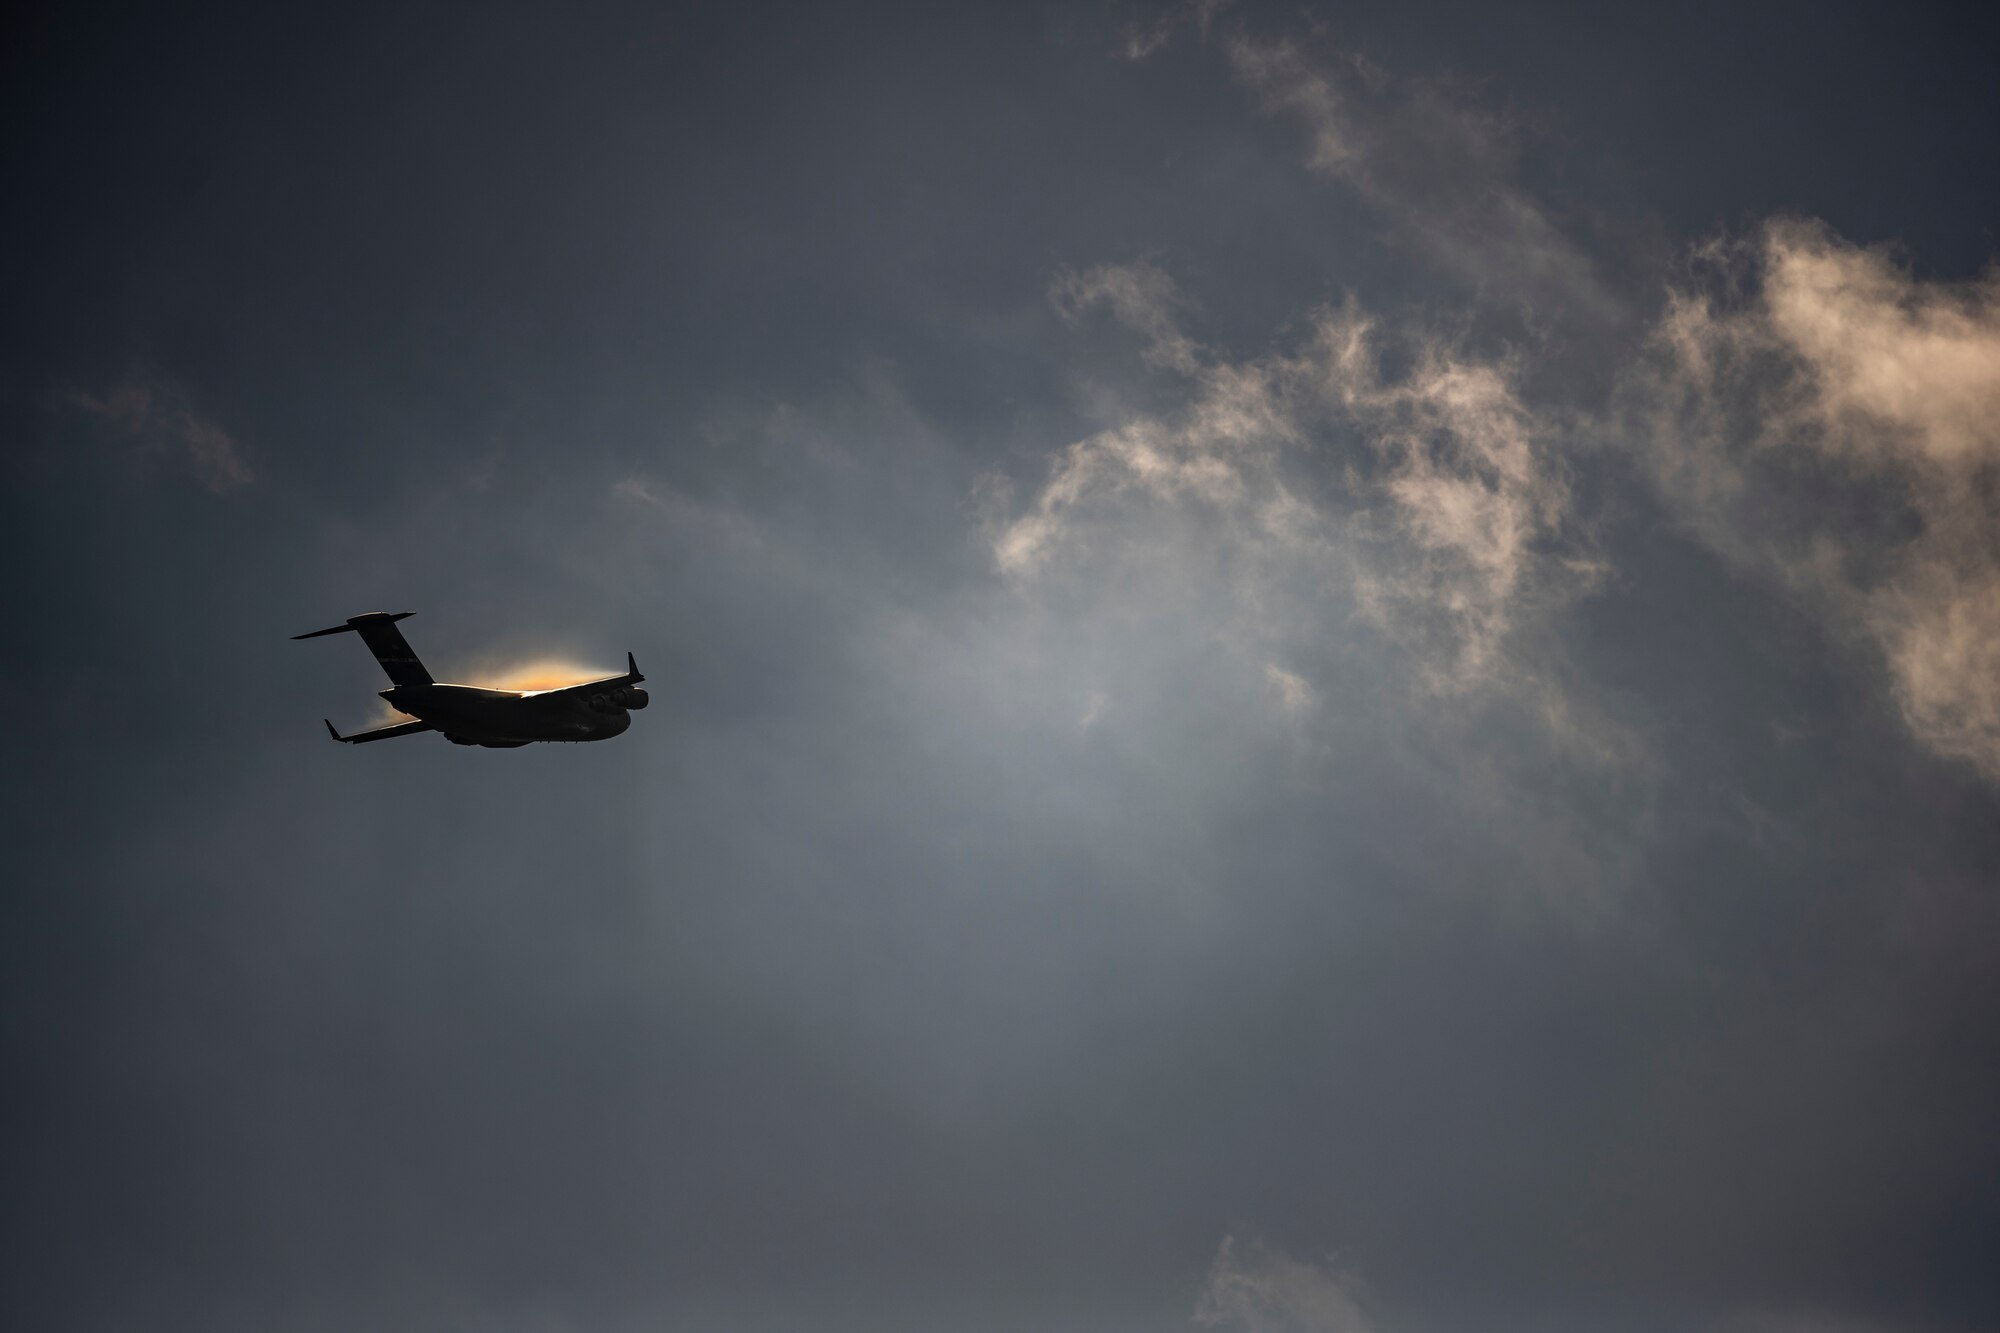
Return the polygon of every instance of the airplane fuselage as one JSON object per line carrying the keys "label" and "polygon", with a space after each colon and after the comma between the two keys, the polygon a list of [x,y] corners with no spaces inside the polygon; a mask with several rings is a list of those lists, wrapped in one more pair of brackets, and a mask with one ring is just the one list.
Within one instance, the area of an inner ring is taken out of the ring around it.
{"label": "airplane fuselage", "polygon": [[457,744],[510,749],[540,741],[578,742],[600,740],[624,733],[631,724],[630,711],[647,707],[650,700],[634,656],[628,652],[625,673],[546,690],[518,691],[435,682],[395,625],[412,613],[371,612],[349,618],[343,624],[293,637],[306,639],[357,632],[392,681],[392,688],[380,691],[380,697],[413,720],[343,736],[328,719],[324,725],[334,741],[359,744],[435,731]]}
{"label": "airplane fuselage", "polygon": [[527,693],[434,682],[426,685],[401,685],[380,692],[382,698],[399,711],[429,723],[453,742],[503,748],[540,741],[590,741],[613,737],[630,728],[630,711],[615,700],[616,690],[600,696],[582,696],[566,691]]}

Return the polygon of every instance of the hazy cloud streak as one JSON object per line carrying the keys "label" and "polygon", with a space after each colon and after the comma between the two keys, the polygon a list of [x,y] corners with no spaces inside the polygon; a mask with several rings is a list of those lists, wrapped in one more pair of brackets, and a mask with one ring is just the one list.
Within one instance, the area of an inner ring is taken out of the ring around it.
{"label": "hazy cloud streak", "polygon": [[1413,84],[1393,78],[1361,56],[1317,50],[1292,39],[1264,40],[1239,32],[1227,38],[1227,55],[1234,77],[1254,94],[1262,113],[1292,121],[1306,136],[1308,169],[1348,184],[1436,266],[1472,287],[1521,301],[1535,313],[1611,321],[1621,309],[1587,253],[1566,236],[1543,203],[1516,182],[1516,133],[1506,120],[1433,84]]}
{"label": "hazy cloud streak", "polygon": [[1884,252],[1852,246],[1819,223],[1779,218],[1746,241],[1712,244],[1697,255],[1697,283],[1674,294],[1653,339],[1650,358],[1628,377],[1622,406],[1662,487],[1712,545],[1781,581],[1822,609],[1839,629],[1871,639],[1883,656],[1905,721],[1922,742],[2000,779],[2000,279],[1949,285],[1916,279]]}
{"label": "hazy cloud streak", "polygon": [[1374,1325],[1363,1312],[1354,1296],[1355,1278],[1332,1267],[1303,1263],[1268,1247],[1255,1244],[1239,1247],[1234,1236],[1223,1239],[1196,1307],[1197,1324],[1245,1333],[1373,1333]]}
{"label": "hazy cloud streak", "polygon": [[[1144,362],[1185,381],[1185,400],[1169,413],[1138,413],[1061,451],[1026,509],[996,526],[991,543],[1002,572],[1029,581],[1066,560],[1097,559],[1154,543],[1193,513],[1206,558],[1168,542],[1159,551],[1168,559],[1205,558],[1228,570],[1250,618],[1277,605],[1279,588],[1299,575],[1345,588],[1360,614],[1414,653],[1430,686],[1449,692],[1495,681],[1521,609],[1561,599],[1586,584],[1594,566],[1566,526],[1570,498],[1550,432],[1519,396],[1510,364],[1477,359],[1434,336],[1403,337],[1413,363],[1402,376],[1384,374],[1381,349],[1392,338],[1354,304],[1316,311],[1295,349],[1240,361],[1202,347],[1180,327],[1173,282],[1156,268],[1137,264],[1062,276],[1053,297],[1070,318],[1099,306],[1145,339]],[[1337,628],[1322,608],[1307,612],[1322,634]],[[1268,616],[1255,628],[1267,640],[1281,635]]]}
{"label": "hazy cloud streak", "polygon": [[77,392],[71,401],[82,410],[109,423],[150,450],[163,450],[180,455],[195,477],[212,493],[223,495],[251,484],[255,478],[235,438],[217,423],[195,412],[187,403],[185,393],[174,387],[129,378],[100,397]]}

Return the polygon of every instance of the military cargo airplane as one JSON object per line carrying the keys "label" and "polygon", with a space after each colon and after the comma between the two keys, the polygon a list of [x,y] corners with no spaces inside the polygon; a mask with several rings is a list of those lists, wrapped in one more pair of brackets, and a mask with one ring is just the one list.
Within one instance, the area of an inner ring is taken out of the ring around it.
{"label": "military cargo airplane", "polygon": [[436,730],[455,744],[511,749],[536,741],[592,741],[617,736],[630,726],[629,710],[646,708],[650,700],[632,653],[626,673],[547,690],[517,691],[435,682],[394,624],[414,614],[373,612],[349,618],[344,624],[292,637],[302,639],[357,631],[392,681],[392,688],[379,692],[385,702],[418,720],[343,736],[327,721],[327,729],[336,741],[357,744]]}

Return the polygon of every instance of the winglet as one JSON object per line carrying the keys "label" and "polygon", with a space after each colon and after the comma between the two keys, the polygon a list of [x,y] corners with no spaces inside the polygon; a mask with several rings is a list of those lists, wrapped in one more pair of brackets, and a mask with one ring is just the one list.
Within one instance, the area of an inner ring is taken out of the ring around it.
{"label": "winglet", "polygon": [[635,683],[644,679],[636,665],[636,660],[634,654],[628,650],[628,673]]}
{"label": "winglet", "polygon": [[337,741],[343,741],[347,738],[342,737],[334,727],[330,720],[323,719],[330,736]]}

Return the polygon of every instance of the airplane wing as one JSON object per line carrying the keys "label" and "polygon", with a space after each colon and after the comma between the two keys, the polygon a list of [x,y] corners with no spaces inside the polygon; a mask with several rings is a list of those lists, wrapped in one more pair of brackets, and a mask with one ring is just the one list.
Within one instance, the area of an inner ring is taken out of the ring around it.
{"label": "airplane wing", "polygon": [[624,674],[582,682],[549,690],[532,692],[526,697],[539,698],[550,698],[573,694],[582,695],[640,684],[645,678],[638,670],[634,655],[628,652],[628,670]]}
{"label": "airplane wing", "polygon": [[330,721],[326,721],[327,729],[334,740],[350,744],[363,743],[436,730],[430,722],[418,720],[343,736],[333,726]]}

